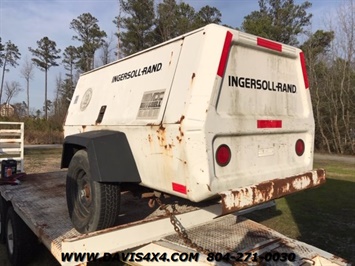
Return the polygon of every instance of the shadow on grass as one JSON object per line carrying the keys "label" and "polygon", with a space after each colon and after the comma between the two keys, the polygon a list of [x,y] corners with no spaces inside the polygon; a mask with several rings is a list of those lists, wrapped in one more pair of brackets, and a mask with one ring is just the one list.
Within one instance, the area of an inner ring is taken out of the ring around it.
{"label": "shadow on grass", "polygon": [[338,256],[347,260],[355,264],[355,182],[339,180],[328,178],[326,182],[323,186],[291,195],[283,199],[277,200],[277,206],[272,209],[267,209],[246,215],[250,219],[260,222],[272,228],[279,223],[285,226],[282,228],[276,228],[279,232],[291,237],[307,243]]}

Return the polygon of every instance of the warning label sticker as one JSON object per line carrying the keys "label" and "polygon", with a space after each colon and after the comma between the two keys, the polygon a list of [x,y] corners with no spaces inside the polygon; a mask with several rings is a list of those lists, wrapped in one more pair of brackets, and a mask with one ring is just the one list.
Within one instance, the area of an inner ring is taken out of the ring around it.
{"label": "warning label sticker", "polygon": [[144,93],[142,99],[138,113],[137,118],[140,119],[154,119],[158,118],[159,114],[159,113],[163,99],[164,98],[165,90],[159,90],[155,91],[149,91]]}

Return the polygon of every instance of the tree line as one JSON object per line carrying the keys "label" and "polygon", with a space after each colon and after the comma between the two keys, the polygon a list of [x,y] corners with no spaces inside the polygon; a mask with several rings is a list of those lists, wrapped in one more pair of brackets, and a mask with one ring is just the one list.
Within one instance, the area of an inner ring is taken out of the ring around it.
{"label": "tree line", "polygon": [[[113,36],[109,36],[100,28],[98,20],[89,13],[83,13],[69,23],[69,28],[75,32],[72,38],[81,44],[77,46],[70,45],[61,51],[53,40],[45,37],[37,41],[37,47],[28,47],[32,59],[26,59],[21,69],[21,74],[26,82],[27,101],[17,105],[21,116],[30,116],[30,81],[33,77],[33,68],[37,67],[45,73],[45,83],[44,120],[55,120],[58,124],[63,123],[79,74],[110,62],[115,58],[122,58],[210,23],[221,24],[222,14],[217,8],[207,5],[197,10],[183,1],[164,0],[157,4],[152,0],[143,1],[135,0],[119,0],[120,10],[112,22],[118,30]],[[308,10],[312,4],[307,1],[297,5],[293,0],[258,0],[259,9],[247,15],[239,27],[226,26],[287,44],[299,47],[305,52],[316,124],[316,149],[330,153],[355,154],[355,11],[354,0],[347,0],[338,5],[337,15],[328,21],[327,30],[310,31],[312,15]],[[22,89],[18,81],[4,82],[5,73],[18,64],[21,54],[16,45],[9,41],[3,44],[0,36],[0,61],[1,73],[0,102],[8,103]],[[65,75],[56,77],[56,97],[52,102],[47,95],[47,75],[50,68],[64,65]],[[42,111],[38,110],[36,116],[40,116]],[[98,57],[98,49],[101,53]]]}

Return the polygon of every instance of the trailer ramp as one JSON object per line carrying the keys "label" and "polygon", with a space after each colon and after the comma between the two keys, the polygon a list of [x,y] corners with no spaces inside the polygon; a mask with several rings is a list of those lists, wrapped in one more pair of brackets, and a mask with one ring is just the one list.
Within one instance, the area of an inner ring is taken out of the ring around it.
{"label": "trailer ramp", "polygon": [[[199,261],[200,265],[328,265],[350,265],[344,260],[324,251],[300,241],[289,238],[273,230],[253,221],[240,216],[228,215],[188,230],[189,237],[198,245],[210,250],[211,254],[200,254]],[[135,250],[136,253],[141,250],[145,252],[152,252],[167,249],[176,252],[188,253],[194,251],[187,247],[183,240],[175,234],[163,238],[161,241],[152,243],[145,247]],[[227,255],[231,258],[228,262],[221,259]],[[153,265],[145,262],[141,264],[130,264],[133,265]],[[286,259],[281,259],[282,254],[286,254]],[[173,261],[170,265],[174,265]]]}

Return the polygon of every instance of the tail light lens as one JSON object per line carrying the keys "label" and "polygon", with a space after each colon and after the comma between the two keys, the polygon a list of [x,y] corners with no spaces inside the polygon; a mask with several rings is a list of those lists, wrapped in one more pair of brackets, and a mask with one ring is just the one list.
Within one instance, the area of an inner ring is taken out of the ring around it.
{"label": "tail light lens", "polygon": [[295,147],[296,154],[299,156],[302,156],[304,153],[305,149],[305,145],[303,140],[302,139],[298,139],[296,142]]}
{"label": "tail light lens", "polygon": [[231,151],[229,147],[227,145],[223,144],[217,148],[216,155],[216,161],[219,166],[223,167],[229,164],[229,163],[231,159]]}

